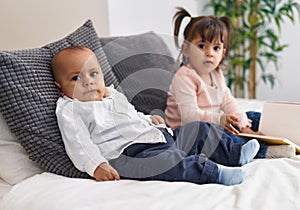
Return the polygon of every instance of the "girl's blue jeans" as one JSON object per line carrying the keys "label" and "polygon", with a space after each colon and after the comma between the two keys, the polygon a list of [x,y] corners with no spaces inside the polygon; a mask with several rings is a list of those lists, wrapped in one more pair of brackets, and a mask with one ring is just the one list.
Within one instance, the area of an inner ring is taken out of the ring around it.
{"label": "girl's blue jeans", "polygon": [[[246,112],[248,118],[252,120],[252,130],[257,131],[258,131],[259,127],[259,125],[261,114],[260,112],[248,111],[250,112]],[[262,141],[258,140],[259,144],[260,144],[260,148],[255,158],[264,158],[266,157],[266,153],[268,145],[268,144]],[[232,139],[234,142],[239,143],[244,143],[248,140],[245,140],[236,136],[226,131],[225,131]]]}

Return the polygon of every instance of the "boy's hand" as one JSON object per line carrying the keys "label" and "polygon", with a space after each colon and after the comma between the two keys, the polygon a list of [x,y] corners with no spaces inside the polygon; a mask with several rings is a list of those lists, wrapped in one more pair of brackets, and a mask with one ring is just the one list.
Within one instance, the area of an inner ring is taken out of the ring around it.
{"label": "boy's hand", "polygon": [[116,180],[120,180],[119,174],[118,173],[113,167],[106,163],[101,163],[96,169],[94,172],[94,177],[96,181],[103,181]]}
{"label": "boy's hand", "polygon": [[221,117],[220,121],[220,125],[229,132],[235,135],[237,135],[239,134],[239,130],[241,129],[239,124],[240,120],[240,118],[236,117],[237,116],[224,114]]}
{"label": "boy's hand", "polygon": [[165,124],[165,122],[163,118],[161,116],[157,115],[153,115],[151,116],[150,117],[150,118],[153,124],[156,125],[161,124]]}
{"label": "boy's hand", "polygon": [[105,91],[104,98],[106,98],[110,96],[111,94],[111,88],[114,88],[114,85],[110,85],[109,87],[105,87]]}

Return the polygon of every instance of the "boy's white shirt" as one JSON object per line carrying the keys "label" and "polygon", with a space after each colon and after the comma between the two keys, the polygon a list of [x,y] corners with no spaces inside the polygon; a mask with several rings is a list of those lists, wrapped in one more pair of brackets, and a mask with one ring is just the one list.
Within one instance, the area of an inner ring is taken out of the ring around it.
{"label": "boy's white shirt", "polygon": [[134,143],[151,143],[166,142],[163,133],[152,125],[150,116],[136,111],[133,105],[128,102],[126,97],[121,93],[110,87],[109,89],[110,95],[101,101],[82,102],[75,99],[71,99],[65,96],[58,99],[57,104],[56,113],[59,126],[67,153],[74,164],[79,170],[86,172],[91,176],[93,176],[95,169],[102,163],[119,157],[125,148]]}

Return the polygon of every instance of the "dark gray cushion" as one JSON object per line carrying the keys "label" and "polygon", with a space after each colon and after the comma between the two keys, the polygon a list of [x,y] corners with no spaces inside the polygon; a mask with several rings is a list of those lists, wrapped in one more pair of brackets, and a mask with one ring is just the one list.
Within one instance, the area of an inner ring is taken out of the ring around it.
{"label": "dark gray cushion", "polygon": [[168,47],[160,36],[153,32],[148,32],[146,33],[130,36],[116,37],[100,38],[100,40],[109,63],[120,84],[117,88],[125,94],[130,102],[135,106],[137,110],[149,114],[158,114],[164,117],[164,110],[166,106],[167,93],[174,73],[178,68],[178,64],[173,57]]}
{"label": "dark gray cushion", "polygon": [[113,84],[118,87],[118,81],[111,70],[109,65],[101,48],[101,44],[92,23],[89,19],[85,24],[80,27],[74,32],[59,41],[49,44],[41,48],[11,51],[4,51],[0,52],[0,110],[7,122],[12,132],[16,134],[22,145],[28,153],[30,158],[38,163],[45,170],[54,173],[71,177],[88,177],[87,173],[83,173],[76,169],[66,154],[61,136],[59,130],[55,114],[56,102],[58,98],[58,93],[54,83],[51,67],[51,59],[57,52],[66,47],[73,45],[82,45],[88,47],[94,51],[101,64],[107,84]]}

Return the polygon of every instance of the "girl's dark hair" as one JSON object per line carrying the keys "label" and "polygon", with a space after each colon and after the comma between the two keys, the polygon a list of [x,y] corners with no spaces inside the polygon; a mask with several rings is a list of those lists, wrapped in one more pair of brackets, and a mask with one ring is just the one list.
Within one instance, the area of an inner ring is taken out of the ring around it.
{"label": "girl's dark hair", "polygon": [[181,48],[178,42],[178,37],[182,20],[186,17],[191,18],[190,22],[186,26],[183,33],[185,42],[190,43],[198,33],[203,40],[203,41],[207,41],[212,42],[216,38],[220,38],[220,41],[224,44],[224,48],[226,49],[225,53],[225,57],[227,57],[229,52],[230,44],[230,37],[232,29],[232,23],[230,18],[224,16],[220,17],[212,16],[204,16],[192,17],[185,9],[181,7],[177,7],[177,11],[173,17],[174,23],[174,38],[175,44],[177,48]]}

